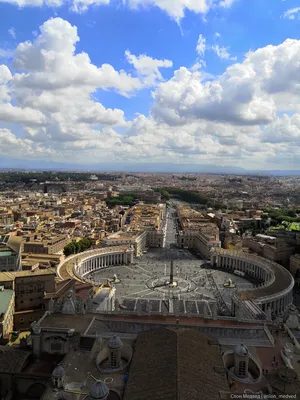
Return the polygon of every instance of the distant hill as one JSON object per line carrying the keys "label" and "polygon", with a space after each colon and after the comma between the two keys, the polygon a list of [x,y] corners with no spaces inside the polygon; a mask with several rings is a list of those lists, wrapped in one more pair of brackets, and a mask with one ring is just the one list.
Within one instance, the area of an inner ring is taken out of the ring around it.
{"label": "distant hill", "polygon": [[50,162],[46,161],[44,162],[32,160],[26,160],[1,158],[0,163],[0,169],[20,169],[43,170],[55,170],[76,171],[81,170],[111,172],[139,172],[174,173],[205,173],[228,174],[248,174],[247,170],[239,167],[227,166],[226,167],[213,165],[191,164],[161,164],[147,163],[143,164],[131,163],[117,163],[109,164],[105,163],[89,165],[75,164],[70,164]]}
{"label": "distant hill", "polygon": [[17,169],[40,170],[82,171],[105,172],[134,172],[173,173],[187,173],[222,174],[245,175],[257,175],[288,176],[295,176],[300,175],[300,170],[264,170],[251,171],[240,167],[232,166],[224,166],[205,164],[195,164],[153,163],[115,163],[111,164],[105,163],[94,164],[92,165],[57,163],[55,162],[30,160],[12,159],[1,157],[0,162],[0,169]]}

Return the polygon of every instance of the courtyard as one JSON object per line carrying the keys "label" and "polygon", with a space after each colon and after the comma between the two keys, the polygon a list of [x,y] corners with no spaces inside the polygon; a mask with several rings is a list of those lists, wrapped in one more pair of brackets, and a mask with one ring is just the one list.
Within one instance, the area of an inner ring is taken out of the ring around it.
{"label": "courtyard", "polygon": [[[139,258],[135,258],[134,263],[128,265],[114,266],[99,270],[90,274],[88,278],[100,285],[108,280],[114,280],[115,274],[120,282],[115,284],[116,292],[116,298],[118,298],[119,302],[130,308],[134,307],[133,300],[166,300],[173,299],[193,301],[212,301],[216,300],[215,293],[206,275],[210,272],[222,297],[229,309],[231,305],[231,297],[234,292],[239,289],[244,290],[255,286],[243,277],[232,274],[228,272],[212,269],[207,260],[202,260],[187,250],[182,250],[170,247],[170,248],[149,249],[144,255]],[[173,279],[175,283],[171,287],[170,283],[171,261],[173,262]],[[225,287],[224,284],[229,282],[230,279],[233,287]]]}

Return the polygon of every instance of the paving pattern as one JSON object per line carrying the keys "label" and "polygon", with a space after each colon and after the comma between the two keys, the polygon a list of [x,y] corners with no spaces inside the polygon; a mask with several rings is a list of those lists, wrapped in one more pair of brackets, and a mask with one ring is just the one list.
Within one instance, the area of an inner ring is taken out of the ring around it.
{"label": "paving pattern", "polygon": [[[169,312],[168,299],[174,299],[178,300],[180,313],[185,313],[189,312],[199,314],[203,314],[203,300],[209,302],[215,300],[215,292],[207,278],[207,272],[210,271],[215,281],[220,293],[229,308],[231,304],[231,295],[238,288],[250,288],[254,285],[241,277],[233,275],[227,272],[211,269],[207,261],[198,258],[187,250],[181,251],[175,248],[166,248],[164,249],[151,249],[144,255],[140,259],[136,259],[134,263],[129,265],[115,266],[109,267],[92,273],[88,277],[99,285],[114,277],[115,273],[120,280],[120,283],[115,285],[116,289],[116,298],[131,311],[136,311],[138,306],[138,302],[140,302],[140,307],[143,312],[147,311],[150,303],[152,311],[158,311],[163,313],[165,309]],[[171,259],[174,263],[174,281],[177,282],[177,287],[171,288],[164,284],[170,280]],[[224,282],[228,281],[229,277],[235,284],[237,288],[232,289],[224,287]]]}

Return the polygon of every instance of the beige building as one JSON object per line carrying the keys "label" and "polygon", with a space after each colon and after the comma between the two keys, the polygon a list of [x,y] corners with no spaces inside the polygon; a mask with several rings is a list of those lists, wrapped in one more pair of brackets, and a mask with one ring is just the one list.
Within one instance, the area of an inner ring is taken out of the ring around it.
{"label": "beige building", "polygon": [[208,259],[210,255],[211,248],[217,248],[221,247],[221,244],[217,237],[213,234],[209,235],[201,232],[185,231],[180,231],[177,237],[177,245],[182,248],[190,249],[194,249],[198,251],[203,256]]}
{"label": "beige building", "polygon": [[199,212],[187,206],[178,206],[177,211],[179,218],[181,230],[177,236],[177,245],[182,248],[197,250],[203,256],[206,258],[210,258],[210,250],[214,247],[222,247],[219,238],[219,227],[214,223],[208,222],[204,216]]}
{"label": "beige building", "polygon": [[126,245],[133,246],[135,251],[135,256],[141,256],[146,247],[147,237],[147,233],[139,231],[129,231],[125,232],[121,231],[117,231],[119,232],[110,235],[102,240],[101,244],[107,247],[116,246],[121,246]]}
{"label": "beige building", "polygon": [[24,243],[24,253],[45,254],[55,254],[62,251],[69,242],[69,238],[63,235],[45,237],[38,237],[36,234],[34,240],[28,241]]}
{"label": "beige building", "polygon": [[285,240],[270,236],[266,235],[259,234],[254,237],[244,238],[243,243],[243,247],[247,247],[250,250],[261,256],[270,260],[278,263],[288,268],[289,264],[290,256],[293,254],[294,250]]}
{"label": "beige building", "polygon": [[13,326],[14,322],[13,318],[14,314],[14,291],[11,289],[5,289],[4,286],[0,286],[0,336],[2,339],[6,338],[6,340],[9,336],[9,335],[13,330]]}
{"label": "beige building", "polygon": [[[56,288],[55,281],[56,273],[54,269],[48,268],[50,269],[37,269],[33,271],[5,272],[0,272],[0,285],[4,286],[5,290],[8,289],[12,290],[14,293],[15,314],[14,327],[15,330],[24,329],[28,329],[31,322],[35,320],[36,315],[42,316],[45,308],[45,293],[54,293]],[[30,312],[32,315],[28,316]]]}
{"label": "beige building", "polygon": [[44,297],[45,293],[51,293],[55,292],[55,279],[56,273],[52,270],[48,271],[47,269],[48,274],[35,274],[35,272],[31,272],[26,275],[16,277],[14,286],[15,290],[15,307],[16,311],[20,311],[36,309],[42,309],[44,305]]}

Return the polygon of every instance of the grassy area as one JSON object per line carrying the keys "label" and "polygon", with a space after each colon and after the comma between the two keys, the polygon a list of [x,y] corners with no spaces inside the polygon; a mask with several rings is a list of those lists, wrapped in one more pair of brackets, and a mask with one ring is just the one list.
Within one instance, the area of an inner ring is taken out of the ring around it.
{"label": "grassy area", "polygon": [[270,227],[270,230],[275,230],[284,229],[290,231],[300,231],[300,223],[296,222],[291,222],[293,223],[286,223],[286,225],[279,225],[272,227]]}
{"label": "grassy area", "polygon": [[290,224],[289,230],[294,231],[300,231],[300,223],[296,222],[294,222]]}

